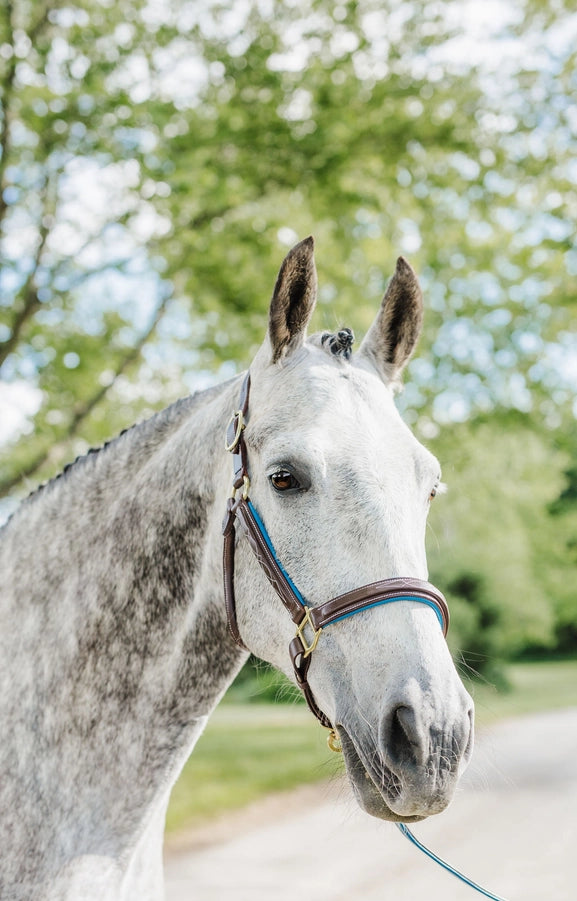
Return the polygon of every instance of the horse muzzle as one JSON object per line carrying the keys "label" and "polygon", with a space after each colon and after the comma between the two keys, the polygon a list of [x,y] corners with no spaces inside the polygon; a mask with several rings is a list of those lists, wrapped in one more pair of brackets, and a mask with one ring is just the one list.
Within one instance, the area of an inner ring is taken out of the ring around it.
{"label": "horse muzzle", "polygon": [[473,744],[473,705],[465,691],[456,709],[451,714],[426,716],[421,709],[414,708],[405,701],[390,705],[377,730],[367,730],[366,723],[354,722],[336,727],[349,777],[359,804],[368,813],[381,819],[411,823],[443,811],[451,800],[458,781],[471,756]]}

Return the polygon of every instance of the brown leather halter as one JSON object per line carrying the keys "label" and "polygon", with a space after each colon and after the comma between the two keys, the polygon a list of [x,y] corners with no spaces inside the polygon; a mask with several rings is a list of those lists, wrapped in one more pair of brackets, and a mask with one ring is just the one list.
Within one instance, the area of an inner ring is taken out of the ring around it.
{"label": "brown leather halter", "polygon": [[429,582],[411,578],[397,578],[381,580],[352,590],[315,607],[309,606],[280,563],[264,525],[249,499],[250,481],[247,466],[247,450],[243,435],[248,409],[250,386],[250,373],[246,374],[241,391],[239,408],[230,420],[227,430],[225,448],[233,454],[234,479],[232,496],[228,500],[223,527],[224,543],[223,556],[224,590],[229,630],[234,641],[243,649],[248,650],[240,635],[236,614],[234,586],[235,525],[237,520],[258,561],[296,626],[296,634],[290,643],[289,649],[296,680],[303,692],[310,709],[324,727],[330,729],[329,746],[338,751],[338,739],[330,721],[317,705],[307,678],[312,656],[323,629],[339,620],[371,607],[403,600],[420,602],[434,609],[446,637],[449,624],[449,609],[444,596]]}

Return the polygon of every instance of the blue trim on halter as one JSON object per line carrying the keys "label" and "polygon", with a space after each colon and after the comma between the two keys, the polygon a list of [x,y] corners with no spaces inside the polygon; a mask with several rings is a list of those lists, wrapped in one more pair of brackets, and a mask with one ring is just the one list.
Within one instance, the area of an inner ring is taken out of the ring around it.
{"label": "blue trim on halter", "polygon": [[427,856],[436,863],[467,885],[487,898],[497,901],[506,901],[506,899],[496,895],[483,888],[461,873],[435,854],[417,839],[408,827],[402,823],[396,823],[397,827],[405,837]]}
{"label": "blue trim on halter", "polygon": [[305,600],[300,592],[297,588],[279,559],[273,544],[261,518],[250,500],[248,500],[248,505],[250,510],[256,521],[260,531],[267,545],[277,564],[288,582],[298,601],[304,606],[306,606]]}
{"label": "blue trim on halter", "polygon": [[[362,607],[363,610],[369,609],[376,606],[394,603],[400,601],[415,601],[430,607],[435,613],[440,624],[442,630],[444,630],[444,621],[441,612],[436,604],[420,596],[408,595],[394,597],[378,600],[368,605]],[[361,611],[351,611],[331,621],[328,625],[331,625],[338,621],[350,617]]]}
{"label": "blue trim on halter", "polygon": [[[292,580],[279,559],[275,548],[263,522],[252,502],[248,499],[248,505],[268,548],[289,584],[297,599],[303,606],[307,606],[304,598]],[[393,603],[399,601],[415,601],[430,607],[435,613],[440,624],[442,630],[444,630],[444,623],[442,615],[437,605],[425,598],[408,594],[408,595],[400,597],[388,598],[382,600],[378,600],[373,603],[362,608],[363,609],[369,609],[376,606]],[[349,617],[360,611],[352,611],[337,618],[327,625],[331,625],[341,620]]]}

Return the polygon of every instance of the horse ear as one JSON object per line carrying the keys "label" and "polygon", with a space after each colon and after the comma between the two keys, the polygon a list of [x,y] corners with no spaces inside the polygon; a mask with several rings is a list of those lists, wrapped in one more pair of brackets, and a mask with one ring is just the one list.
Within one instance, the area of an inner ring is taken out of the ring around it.
{"label": "horse ear", "polygon": [[317,289],[317,277],[314,259],[314,239],[310,236],[292,248],[282,263],[272,297],[269,314],[269,337],[272,350],[272,363],[276,362],[284,355],[291,352],[303,343],[307,327],[316,303]]}
{"label": "horse ear", "polygon": [[379,311],[360,347],[359,353],[368,357],[379,370],[386,381],[394,381],[399,375],[413,353],[421,331],[423,312],[422,292],[416,276],[410,265],[402,256],[397,261],[396,270],[388,286]]}

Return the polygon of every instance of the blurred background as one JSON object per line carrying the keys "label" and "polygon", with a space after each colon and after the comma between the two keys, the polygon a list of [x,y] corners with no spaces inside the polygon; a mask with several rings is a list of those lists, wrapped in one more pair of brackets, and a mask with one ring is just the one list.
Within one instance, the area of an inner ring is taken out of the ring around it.
{"label": "blurred background", "polygon": [[[269,297],[287,248],[310,233],[315,235],[321,295],[313,327],[351,326],[359,337],[370,324],[398,255],[406,255],[420,276],[427,304],[424,335],[397,402],[416,435],[440,457],[449,492],[432,507],[428,540],[431,579],[448,595],[452,610],[451,646],[463,670],[508,693],[493,697],[492,711],[577,701],[567,687],[577,685],[577,154],[577,15],[571,0],[358,0],[340,3],[327,0],[2,0],[0,7],[0,516],[4,520],[22,497],[70,460],[180,396],[231,376],[249,363],[264,334]],[[278,679],[251,663],[230,693],[236,704],[278,696]],[[309,762],[323,753],[310,731],[299,748]],[[292,777],[277,759],[264,791]],[[281,738],[289,760],[296,760],[292,725]],[[326,772],[321,763],[307,769],[318,779]],[[282,726],[269,720],[273,744]],[[264,747],[262,731],[248,757]]]}

